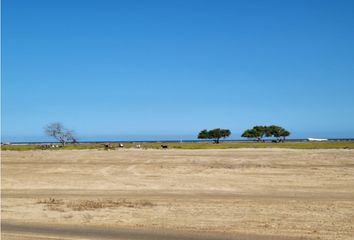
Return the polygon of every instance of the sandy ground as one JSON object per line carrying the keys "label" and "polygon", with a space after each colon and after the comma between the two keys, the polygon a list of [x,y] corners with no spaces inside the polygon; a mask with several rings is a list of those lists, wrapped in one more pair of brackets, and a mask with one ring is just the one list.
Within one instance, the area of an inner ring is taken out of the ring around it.
{"label": "sandy ground", "polygon": [[[114,228],[129,228],[198,233],[207,233],[230,237],[242,234],[252,234],[263,236],[293,237],[303,239],[354,239],[354,150],[304,150],[270,149],[204,150],[160,150],[121,149],[112,151],[88,150],[26,151],[22,152],[2,151],[2,202],[1,217],[3,222],[46,224]],[[2,239],[42,239],[38,237],[24,236],[3,232]],[[52,237],[43,239],[65,239]]]}

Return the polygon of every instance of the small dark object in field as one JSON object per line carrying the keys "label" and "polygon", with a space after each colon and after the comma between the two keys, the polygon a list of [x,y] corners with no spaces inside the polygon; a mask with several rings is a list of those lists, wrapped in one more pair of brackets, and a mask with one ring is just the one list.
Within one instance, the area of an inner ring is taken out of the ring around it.
{"label": "small dark object in field", "polygon": [[164,149],[167,149],[169,147],[166,145],[162,145],[160,146]]}
{"label": "small dark object in field", "polygon": [[104,144],[104,148],[105,150],[109,150],[112,149],[113,151],[114,148],[115,147],[110,144]]}

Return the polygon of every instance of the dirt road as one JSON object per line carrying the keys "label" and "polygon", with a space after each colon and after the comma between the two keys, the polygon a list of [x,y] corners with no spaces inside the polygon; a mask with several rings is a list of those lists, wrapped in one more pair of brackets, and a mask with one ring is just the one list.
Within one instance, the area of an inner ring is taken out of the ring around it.
{"label": "dirt road", "polygon": [[[276,149],[200,150],[148,150],[120,149],[113,151],[83,150],[67,151],[32,151],[22,152],[6,151],[2,152],[2,220],[6,223],[16,223],[17,234],[25,234],[27,224],[32,224],[38,235],[47,225],[53,226],[57,229],[71,225],[80,227],[72,229],[97,229],[92,234],[94,239],[103,239],[94,234],[102,234],[108,239],[111,234],[126,234],[123,229],[133,229],[131,239],[140,239],[139,231],[157,234],[163,239],[174,239],[175,233],[181,239],[189,239],[200,234],[207,234],[218,239],[244,239],[248,237],[264,239],[286,239],[292,237],[299,239],[354,239],[354,150],[298,150]],[[17,239],[8,232],[2,239]],[[65,236],[60,236],[58,231],[57,237],[74,238],[74,232]],[[5,232],[12,226],[4,225]],[[55,230],[51,237],[57,236]],[[103,227],[106,234],[100,232]],[[150,239],[157,239],[154,234]],[[163,232],[168,235],[159,235]]]}

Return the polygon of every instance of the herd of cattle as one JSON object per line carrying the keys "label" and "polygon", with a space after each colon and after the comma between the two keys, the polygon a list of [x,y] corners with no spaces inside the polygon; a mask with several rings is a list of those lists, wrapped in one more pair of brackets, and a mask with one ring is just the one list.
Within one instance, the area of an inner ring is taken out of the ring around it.
{"label": "herd of cattle", "polygon": [[[104,149],[106,150],[115,149],[115,146],[111,144],[104,144]],[[168,147],[168,145],[161,145],[162,150],[163,149],[167,149]],[[134,146],[136,147],[135,148],[139,149],[142,147],[140,146],[142,145],[138,144]],[[123,144],[119,144],[118,147],[120,148],[124,148],[124,145]]]}
{"label": "herd of cattle", "polygon": [[60,148],[61,146],[53,144],[44,144],[46,145],[41,145],[41,149],[46,150],[47,149],[51,149]]}
{"label": "herd of cattle", "polygon": [[[61,148],[62,147],[61,145],[53,144],[44,144],[40,146],[42,150],[53,149]],[[112,150],[116,148],[117,146],[118,145],[108,144],[106,143],[102,145],[105,150]],[[168,147],[168,145],[161,145],[162,150],[163,149],[167,149]],[[140,149],[142,145],[138,144],[134,146],[136,147],[134,148]],[[124,148],[124,146],[121,142],[118,146],[120,148]]]}

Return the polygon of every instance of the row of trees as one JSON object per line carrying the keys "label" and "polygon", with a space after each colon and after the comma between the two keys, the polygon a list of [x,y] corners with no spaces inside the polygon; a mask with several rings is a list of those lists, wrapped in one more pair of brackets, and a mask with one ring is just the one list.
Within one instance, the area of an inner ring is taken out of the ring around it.
{"label": "row of trees", "polygon": [[[291,133],[282,127],[274,125],[269,126],[255,126],[251,129],[245,130],[241,136],[246,138],[253,139],[260,141],[265,137],[275,137],[279,143],[279,141],[284,141]],[[46,135],[53,137],[63,145],[69,142],[78,143],[73,131],[65,128],[61,123],[53,123],[46,126],[45,131]],[[227,129],[216,128],[216,129],[209,130],[205,129],[199,132],[198,139],[212,139],[215,143],[219,143],[221,138],[226,138],[231,136],[231,130]]]}
{"label": "row of trees", "polygon": [[[272,126],[255,126],[251,129],[249,129],[245,130],[241,137],[249,138],[250,139],[254,139],[261,142],[264,137],[275,137],[277,142],[284,141],[286,137],[290,136],[290,132],[282,127],[274,125],[270,125]],[[232,132],[228,129],[224,129],[216,128],[217,129],[209,130],[205,129],[199,132],[198,137],[198,139],[213,139],[214,143],[219,143],[221,138],[225,138],[230,136]]]}

